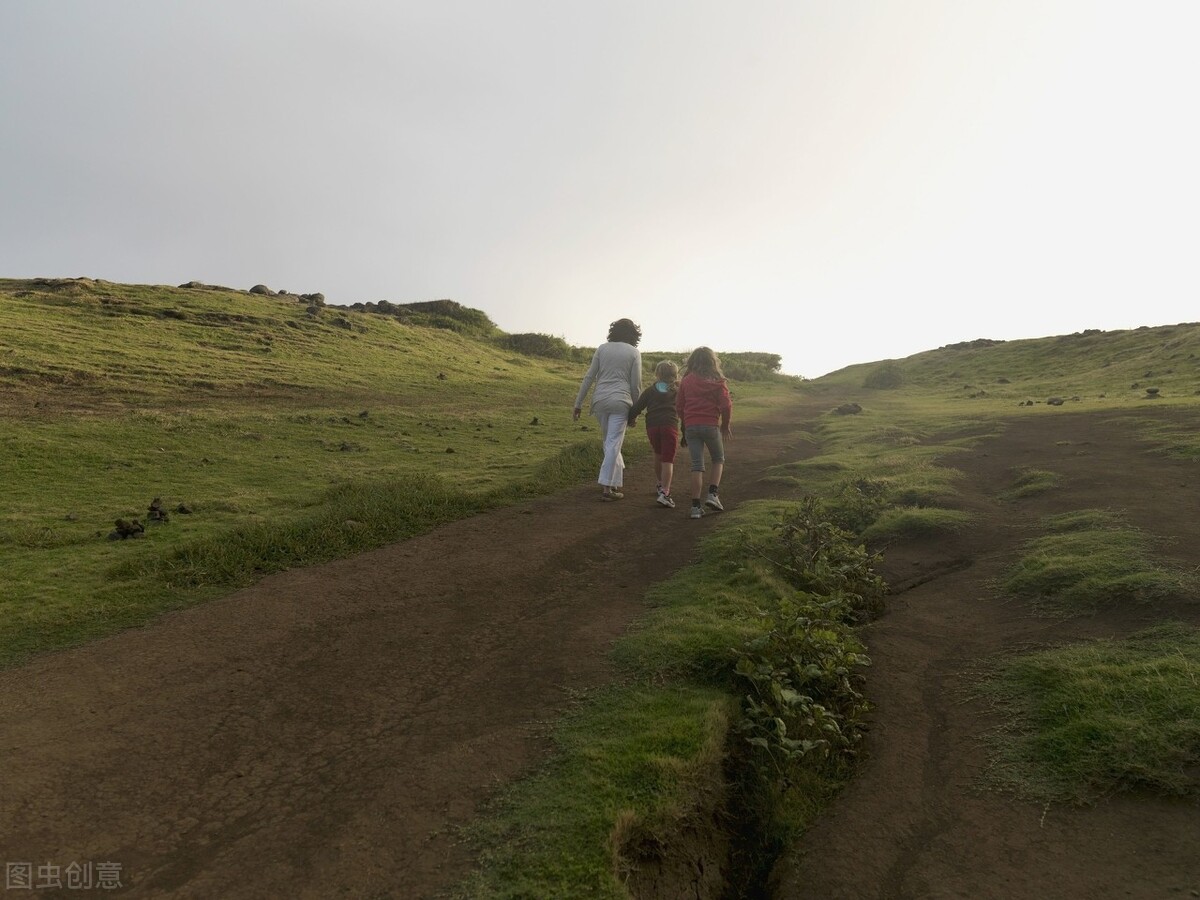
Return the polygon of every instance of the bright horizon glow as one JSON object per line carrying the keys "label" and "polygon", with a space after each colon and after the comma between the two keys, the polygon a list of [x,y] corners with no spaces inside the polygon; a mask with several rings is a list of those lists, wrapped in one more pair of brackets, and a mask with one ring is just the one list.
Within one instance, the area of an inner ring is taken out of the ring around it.
{"label": "bright horizon glow", "polygon": [[0,224],[0,277],[87,276],[134,283],[204,282],[324,293],[331,304],[449,298],[484,311],[506,332],[538,331],[594,347],[619,316],[641,323],[645,348],[778,352],[785,372],[813,377],[853,364],[895,358],[979,337],[1004,340],[1195,321],[1200,292],[1200,120],[1195,114],[1200,77],[1200,3],[1023,0],[1002,4],[935,2],[683,2],[576,4],[455,2],[427,3],[218,0],[201,5],[10,0],[0,7],[0,164],[8,175]]}

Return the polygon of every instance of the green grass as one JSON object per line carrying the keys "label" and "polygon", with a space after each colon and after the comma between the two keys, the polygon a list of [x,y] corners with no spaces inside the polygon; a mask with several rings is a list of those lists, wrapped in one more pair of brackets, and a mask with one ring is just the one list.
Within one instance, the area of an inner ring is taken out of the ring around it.
{"label": "green grass", "polygon": [[1020,559],[1003,578],[1000,587],[1007,595],[1031,601],[1040,611],[1063,615],[1090,613],[1115,604],[1150,603],[1159,600],[1189,596],[1196,588],[1195,579],[1188,574],[1172,570],[1154,560],[1151,551],[1153,541],[1143,532],[1122,524],[1114,514],[1101,510],[1085,510],[1045,520],[1044,526],[1049,533],[1028,542]]}
{"label": "green grass", "polygon": [[884,510],[878,519],[862,531],[861,538],[873,545],[885,544],[900,540],[934,536],[959,530],[971,521],[971,514],[958,510],[916,507],[902,507]]}
{"label": "green grass", "polygon": [[1186,625],[1166,624],[1120,640],[1103,640],[1029,653],[1003,661],[984,688],[1011,717],[993,742],[994,763],[990,771],[997,785],[1038,799],[1086,802],[1116,791],[1143,789],[1169,795],[1200,794],[1200,630]]}
{"label": "green grass", "polygon": [[555,753],[548,765],[532,777],[518,782],[498,799],[499,814],[484,818],[472,837],[485,848],[479,871],[459,892],[468,897],[628,898],[622,879],[622,850],[632,842],[651,839],[654,832],[687,815],[708,794],[720,790],[722,750],[734,704],[728,694],[716,688],[674,686],[669,688],[635,687],[602,691],[560,722],[554,732]]}
{"label": "green grass", "polygon": [[1009,501],[1014,501],[1044,494],[1058,485],[1061,477],[1056,473],[1044,470],[1025,467],[1018,471],[1012,487],[1001,493],[1000,498]]}

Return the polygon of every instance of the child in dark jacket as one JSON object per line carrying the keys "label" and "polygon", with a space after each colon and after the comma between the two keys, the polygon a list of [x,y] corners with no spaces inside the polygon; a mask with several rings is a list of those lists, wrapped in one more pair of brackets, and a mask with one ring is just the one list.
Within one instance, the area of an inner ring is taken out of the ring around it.
{"label": "child in dark jacket", "polygon": [[[724,442],[732,437],[731,426],[732,404],[726,381],[716,354],[709,347],[699,347],[688,358],[686,371],[677,391],[676,408],[680,418],[684,445],[688,448],[691,461],[692,502],[690,518],[702,518],[706,507],[719,511],[724,509],[718,494],[724,466]],[[712,468],[707,497],[702,500],[705,465],[704,448],[709,450]]]}
{"label": "child in dark jacket", "polygon": [[646,414],[646,431],[655,456],[655,473],[658,481],[657,490],[657,502],[667,508],[674,508],[675,504],[671,496],[674,460],[679,436],[679,421],[676,409],[678,366],[673,361],[665,360],[658,363],[655,369],[656,381],[644,390],[631,408],[628,418],[628,425],[634,425],[639,414],[644,410]]}

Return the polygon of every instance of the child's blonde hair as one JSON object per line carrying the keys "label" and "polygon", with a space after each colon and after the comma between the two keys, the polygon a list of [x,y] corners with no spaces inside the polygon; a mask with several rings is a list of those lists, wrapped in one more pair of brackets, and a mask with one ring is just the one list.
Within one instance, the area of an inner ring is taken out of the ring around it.
{"label": "child's blonde hair", "polygon": [[663,360],[658,363],[655,368],[655,375],[657,380],[663,381],[669,383],[675,382],[678,378],[679,367],[674,361],[668,360]]}

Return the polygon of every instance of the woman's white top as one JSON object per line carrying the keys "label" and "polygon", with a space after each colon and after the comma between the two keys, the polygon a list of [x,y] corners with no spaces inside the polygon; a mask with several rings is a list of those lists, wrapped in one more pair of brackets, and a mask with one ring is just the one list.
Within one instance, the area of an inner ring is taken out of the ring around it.
{"label": "woman's white top", "polygon": [[595,387],[592,397],[592,409],[598,406],[610,406],[612,402],[620,402],[631,408],[641,391],[641,354],[637,348],[627,343],[609,341],[599,346],[583,379],[575,404],[575,408],[582,408],[584,399],[594,383]]}

